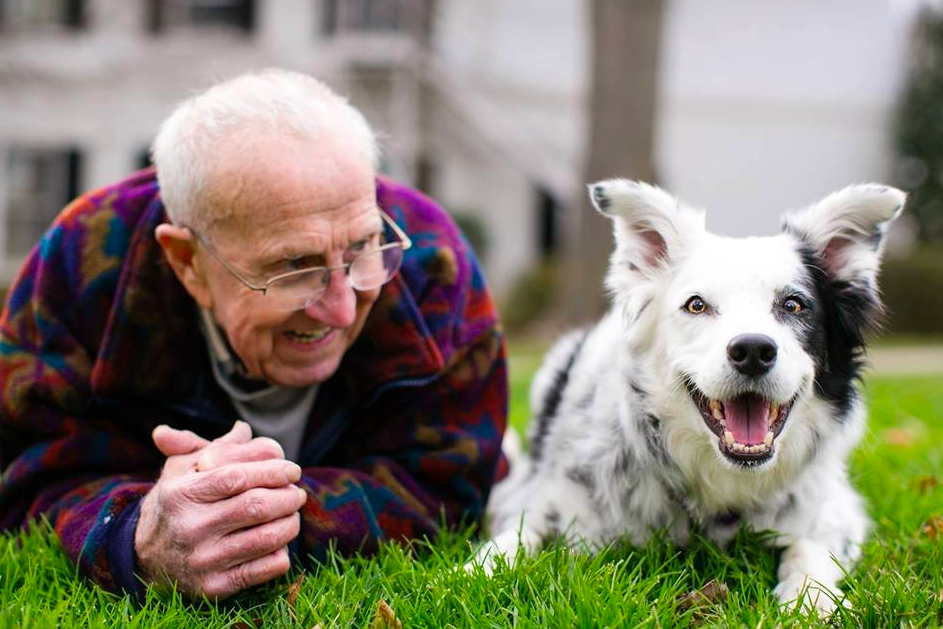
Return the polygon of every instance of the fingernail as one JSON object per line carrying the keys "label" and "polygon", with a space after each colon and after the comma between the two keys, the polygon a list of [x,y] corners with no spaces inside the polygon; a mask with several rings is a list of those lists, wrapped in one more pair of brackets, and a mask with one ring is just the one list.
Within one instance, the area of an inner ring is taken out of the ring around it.
{"label": "fingernail", "polygon": [[284,467],[286,475],[295,480],[300,479],[301,475],[301,468],[296,464],[292,462],[288,462]]}

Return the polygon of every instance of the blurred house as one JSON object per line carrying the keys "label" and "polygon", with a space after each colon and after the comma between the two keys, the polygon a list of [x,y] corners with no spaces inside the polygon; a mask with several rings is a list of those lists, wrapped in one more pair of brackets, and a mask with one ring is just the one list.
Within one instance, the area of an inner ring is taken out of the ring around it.
{"label": "blurred house", "polygon": [[[213,81],[253,68],[277,66],[308,72],[326,81],[362,109],[384,139],[384,171],[427,190],[474,231],[483,233],[485,269],[498,293],[507,291],[519,273],[565,244],[568,218],[585,212],[582,188],[591,3],[583,0],[0,0],[0,284],[8,281],[52,217],[79,191],[108,183],[147,162],[147,148],[160,121],[180,99]],[[905,39],[913,12],[905,0],[765,0],[668,0],[664,22],[655,161],[661,183],[693,204],[711,208],[711,226],[731,234],[773,229],[779,210],[809,201],[853,180],[888,179],[892,164],[887,140],[890,109],[904,70]]]}
{"label": "blurred house", "polygon": [[[568,56],[579,31],[580,10],[555,1],[560,19],[527,30],[528,11],[540,10],[541,1],[522,2],[509,16],[498,2],[393,0],[0,0],[0,281],[8,281],[55,214],[79,191],[106,184],[147,163],[147,149],[157,127],[176,102],[216,79],[256,67],[279,66],[307,72],[325,80],[363,110],[383,139],[385,172],[414,183],[443,201],[455,214],[487,234],[487,266],[499,293],[519,271],[557,246],[554,219],[560,199],[571,196],[577,182],[580,111],[578,92],[582,66]],[[528,37],[563,39],[558,49],[533,52],[522,46],[520,26]]]}

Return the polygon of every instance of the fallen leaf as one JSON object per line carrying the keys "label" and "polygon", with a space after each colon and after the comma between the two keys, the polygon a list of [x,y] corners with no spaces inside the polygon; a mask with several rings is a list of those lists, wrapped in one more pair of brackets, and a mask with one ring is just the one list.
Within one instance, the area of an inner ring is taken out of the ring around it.
{"label": "fallen leaf", "polygon": [[922,532],[933,540],[939,538],[943,539],[943,516],[938,515],[930,518],[924,525],[922,529]]}
{"label": "fallen leaf", "polygon": [[916,485],[918,490],[922,493],[929,493],[942,485],[940,481],[936,476],[921,476],[916,479]]}
{"label": "fallen leaf", "polygon": [[715,580],[711,580],[700,589],[692,591],[678,597],[677,601],[680,608],[684,610],[709,606],[726,601],[729,593],[727,586],[723,583]]}
{"label": "fallen leaf", "polygon": [[913,431],[903,428],[890,428],[883,431],[884,440],[891,445],[906,447],[913,445],[914,439]]}
{"label": "fallen leaf", "polygon": [[305,571],[302,571],[293,583],[289,586],[287,594],[287,602],[290,616],[291,616],[293,623],[297,624],[296,603],[299,591],[302,583],[306,575]]}
{"label": "fallen leaf", "polygon": [[386,601],[379,600],[377,611],[370,629],[402,629],[403,625],[395,616],[395,613]]}
{"label": "fallen leaf", "polygon": [[263,620],[260,618],[254,618],[251,625],[248,623],[242,621],[238,621],[231,625],[231,629],[252,629],[259,628],[263,626]]}

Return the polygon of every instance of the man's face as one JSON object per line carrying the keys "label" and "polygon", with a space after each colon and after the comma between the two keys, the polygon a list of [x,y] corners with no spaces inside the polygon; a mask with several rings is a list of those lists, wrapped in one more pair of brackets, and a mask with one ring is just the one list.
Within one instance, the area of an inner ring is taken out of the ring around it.
{"label": "man's face", "polygon": [[[222,219],[207,236],[220,256],[258,285],[279,274],[309,266],[338,266],[349,260],[350,251],[382,229],[382,221],[375,200],[374,172],[367,157],[349,148],[351,144],[328,137],[316,143],[294,139],[258,139],[228,141],[207,195],[208,211]],[[343,270],[333,271],[327,289],[318,301],[305,309],[288,311],[273,307],[271,296],[249,289],[233,277],[202,248],[198,249],[214,316],[251,376],[284,386],[305,386],[328,379],[336,370],[344,354],[358,336],[381,289],[355,292]]]}

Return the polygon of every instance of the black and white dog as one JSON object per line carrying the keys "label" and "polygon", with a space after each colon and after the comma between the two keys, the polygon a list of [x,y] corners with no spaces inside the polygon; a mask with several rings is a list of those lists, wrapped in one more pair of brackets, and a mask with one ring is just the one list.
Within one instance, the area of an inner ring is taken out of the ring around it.
{"label": "black and white dog", "polygon": [[616,245],[606,280],[615,305],[594,328],[565,335],[549,352],[533,383],[529,458],[520,458],[510,477],[495,488],[488,508],[493,536],[472,562],[490,571],[499,553],[511,560],[519,546],[532,553],[550,535],[597,548],[623,536],[639,546],[662,528],[673,542],[684,545],[693,529],[722,544],[730,540],[740,525],[777,532],[776,544],[784,547],[775,594],[783,602],[802,600],[826,612],[835,605],[823,587],[837,595],[843,568],[855,561],[869,525],[861,500],[849,483],[845,462],[864,429],[865,408],[855,383],[862,369],[865,335],[882,313],[876,280],[886,225],[900,213],[906,196],[896,189],[874,184],[850,186],[806,209],[785,215],[782,234],[760,238],[726,238],[706,232],[703,213],[684,206],[662,189],[626,180],[608,180],[589,186],[595,208],[613,220]]}

